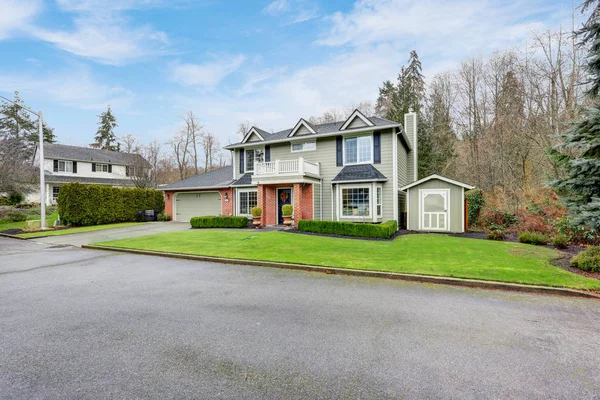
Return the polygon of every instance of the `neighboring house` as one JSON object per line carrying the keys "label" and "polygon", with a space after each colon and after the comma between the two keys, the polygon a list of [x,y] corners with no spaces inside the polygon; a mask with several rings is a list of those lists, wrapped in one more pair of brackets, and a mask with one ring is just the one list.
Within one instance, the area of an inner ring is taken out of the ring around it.
{"label": "neighboring house", "polygon": [[[119,187],[130,187],[135,186],[133,178],[137,168],[138,170],[150,167],[146,160],[138,154],[124,153],[106,150],[57,144],[44,144],[44,154],[43,167],[45,171],[45,181],[46,205],[56,204],[61,184],[76,182],[84,184],[95,184]],[[40,195],[39,190],[27,196],[28,201],[40,201]],[[39,154],[37,150],[34,163],[39,166]]]}
{"label": "neighboring house", "polygon": [[[314,125],[301,118],[294,127],[275,133],[269,133],[256,127],[251,128],[240,143],[232,144],[224,147],[232,152],[232,165],[161,187],[165,194],[165,210],[177,221],[188,221],[192,216],[209,215],[237,215],[250,217],[252,207],[259,205],[263,208],[262,225],[282,224],[281,208],[285,204],[294,204],[294,222],[304,219],[378,223],[398,219],[400,226],[407,226],[406,212],[427,214],[426,223],[409,223],[409,229],[440,231],[462,231],[464,227],[464,183],[453,190],[447,187],[448,182],[438,179],[428,180],[429,186],[420,188],[422,207],[410,206],[405,186],[417,180],[417,116],[412,112],[405,115],[404,125],[378,117],[367,117],[356,109],[346,121]],[[461,224],[448,224],[451,215],[462,217]],[[431,217],[432,204],[436,217]]]}

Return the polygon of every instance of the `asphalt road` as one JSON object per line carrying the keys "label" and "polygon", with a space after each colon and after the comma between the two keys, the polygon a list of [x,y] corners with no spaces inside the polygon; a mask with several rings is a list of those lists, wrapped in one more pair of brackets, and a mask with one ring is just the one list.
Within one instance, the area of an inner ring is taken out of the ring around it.
{"label": "asphalt road", "polygon": [[232,398],[236,399],[401,398],[600,398],[600,303],[594,300],[523,294],[310,273],[255,267],[236,266],[94,251],[0,238],[0,398]]}

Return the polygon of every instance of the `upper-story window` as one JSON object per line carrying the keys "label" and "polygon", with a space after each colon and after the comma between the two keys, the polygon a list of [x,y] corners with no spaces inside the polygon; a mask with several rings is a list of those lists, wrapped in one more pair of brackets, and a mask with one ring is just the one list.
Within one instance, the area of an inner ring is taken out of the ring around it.
{"label": "upper-story window", "polygon": [[373,153],[372,136],[360,136],[358,137],[345,138],[345,157],[344,164],[356,164],[373,163]]}
{"label": "upper-story window", "polygon": [[316,141],[311,141],[307,142],[293,143],[291,145],[291,151],[293,152],[312,151],[316,150]]}
{"label": "upper-story window", "polygon": [[96,164],[96,172],[109,172],[109,165],[107,164]]}
{"label": "upper-story window", "polygon": [[58,163],[58,171],[61,172],[73,172],[73,162],[71,161],[65,161],[59,160]]}
{"label": "upper-story window", "polygon": [[246,152],[246,172],[252,172],[256,169],[255,168],[256,163],[263,162],[264,160],[264,149],[248,149],[244,152]]}

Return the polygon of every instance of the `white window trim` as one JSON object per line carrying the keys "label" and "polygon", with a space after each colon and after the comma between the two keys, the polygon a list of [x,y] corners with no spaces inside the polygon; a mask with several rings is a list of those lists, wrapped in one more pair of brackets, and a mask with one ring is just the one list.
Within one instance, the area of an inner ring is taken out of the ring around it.
{"label": "white window trim", "polygon": [[[358,220],[360,219],[365,221],[369,220],[373,220],[374,211],[373,206],[374,202],[372,194],[373,194],[373,184],[356,184],[354,185],[337,185],[338,208],[337,212],[338,216],[338,220],[340,219],[353,220]],[[369,189],[369,209],[370,215],[366,216],[344,216],[342,211],[343,205],[343,193],[344,189],[365,189]]]}
{"label": "white window trim", "polygon": [[[73,169],[73,161],[67,160],[58,160],[58,170],[57,172],[67,172],[72,173]],[[62,171],[60,169],[60,164],[63,163],[64,165],[64,170]],[[70,172],[67,168],[67,165],[70,165]]]}
{"label": "white window trim", "polygon": [[[96,163],[96,171],[94,172],[101,172],[110,173],[109,170],[109,164],[105,163]],[[105,166],[106,166],[106,171],[101,170],[104,169],[100,167]]]}
{"label": "white window trim", "polygon": [[[263,146],[259,146],[257,147],[248,147],[243,149],[244,153],[244,173],[253,173],[256,169],[256,150],[262,150],[263,152],[263,159],[265,155],[265,147]],[[253,167],[255,167],[251,170],[247,170],[248,164],[248,156],[247,151],[249,150],[253,150],[254,152],[254,160]]]}
{"label": "white window trim", "polygon": [[[317,145],[316,140],[310,140],[308,141],[303,141],[291,142],[290,145],[290,152],[292,153],[305,152],[316,151],[317,149]],[[314,148],[312,149],[305,149],[304,150],[304,145],[308,143],[314,143]],[[294,150],[293,146],[298,144],[302,144],[303,145],[303,149],[301,150]]]}
{"label": "white window trim", "polygon": [[[373,137],[372,133],[369,135],[361,135],[344,137],[342,145],[343,155],[343,164],[344,166],[349,165],[356,165],[373,164],[374,151],[373,144]],[[357,161],[358,159],[358,138],[361,137],[370,137],[371,156],[369,161],[358,162],[350,163],[346,162],[346,140],[356,138],[357,140]]]}
{"label": "white window trim", "polygon": [[419,195],[419,230],[424,230],[423,226],[424,200],[425,194],[429,193],[430,194],[434,193],[445,192],[446,196],[446,225],[445,229],[434,229],[428,228],[427,231],[438,231],[443,232],[450,231],[451,219],[451,206],[450,189],[418,189]]}
{"label": "white window trim", "polygon": [[[375,188],[375,203],[374,201],[375,209],[375,213],[377,218],[382,218],[383,216],[383,187],[380,185],[376,185]],[[380,191],[381,193],[380,199],[380,203],[377,202],[377,192]],[[380,206],[380,213],[377,212],[377,207]]]}
{"label": "white window trim", "polygon": [[247,214],[242,214],[240,211],[240,193],[248,193],[253,192],[257,193],[257,206],[260,206],[258,199],[258,189],[256,188],[250,188],[248,189],[237,189],[236,192],[236,215],[239,216],[244,216],[250,218],[251,218],[251,211]]}

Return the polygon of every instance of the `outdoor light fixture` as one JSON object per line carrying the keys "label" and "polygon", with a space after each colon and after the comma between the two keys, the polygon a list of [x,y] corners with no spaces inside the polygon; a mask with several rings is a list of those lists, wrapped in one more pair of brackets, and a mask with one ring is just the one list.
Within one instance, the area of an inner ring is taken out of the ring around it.
{"label": "outdoor light fixture", "polygon": [[227,191],[224,195],[225,198],[224,199],[225,202],[229,202],[228,194]]}

